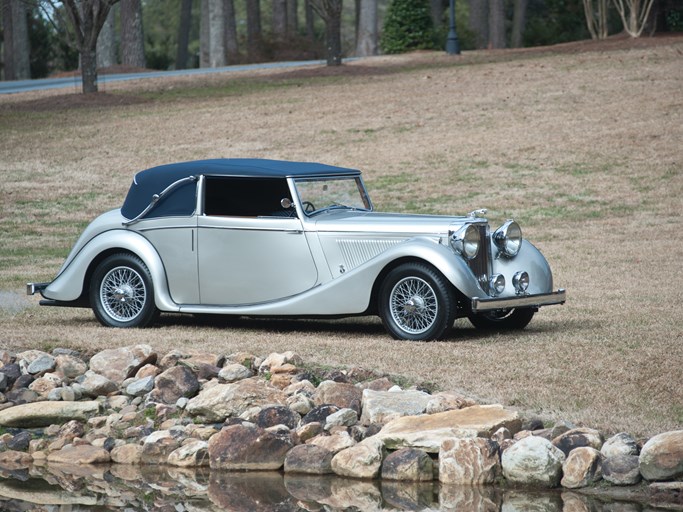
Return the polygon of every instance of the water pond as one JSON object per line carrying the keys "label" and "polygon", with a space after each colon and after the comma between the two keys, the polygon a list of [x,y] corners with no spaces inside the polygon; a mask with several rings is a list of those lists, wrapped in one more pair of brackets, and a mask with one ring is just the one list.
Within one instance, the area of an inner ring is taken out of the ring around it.
{"label": "water pond", "polygon": [[284,475],[278,472],[255,472],[243,473],[212,471],[207,468],[195,469],[182,469],[163,466],[137,466],[115,465],[77,466],[52,465],[46,466],[32,466],[28,468],[0,469],[0,510],[9,512],[30,510],[56,512],[123,510],[127,512],[140,511],[242,511],[246,512],[271,511],[424,511],[579,512],[612,511],[637,512],[652,509],[634,502],[610,501],[569,491],[540,492],[500,489],[495,487],[467,488],[442,485],[437,482],[415,483],[381,481],[361,481],[329,476]]}

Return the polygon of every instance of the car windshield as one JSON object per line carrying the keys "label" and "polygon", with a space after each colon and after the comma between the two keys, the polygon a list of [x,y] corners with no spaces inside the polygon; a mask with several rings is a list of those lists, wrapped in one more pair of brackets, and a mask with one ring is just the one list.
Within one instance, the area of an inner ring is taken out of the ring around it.
{"label": "car windshield", "polygon": [[308,216],[334,209],[351,209],[370,210],[371,206],[360,177],[346,177],[344,178],[320,178],[295,180],[295,184],[298,195],[305,212]]}

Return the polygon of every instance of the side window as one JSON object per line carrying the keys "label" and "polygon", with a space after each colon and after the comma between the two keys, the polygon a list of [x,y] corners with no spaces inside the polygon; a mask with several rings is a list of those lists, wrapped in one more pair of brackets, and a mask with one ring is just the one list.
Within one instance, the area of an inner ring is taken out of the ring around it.
{"label": "side window", "polygon": [[205,182],[205,190],[204,207],[206,215],[251,217],[264,216],[280,216],[287,217],[296,215],[294,209],[284,209],[280,203],[283,198],[292,198],[286,179],[271,178],[212,177],[207,176]]}

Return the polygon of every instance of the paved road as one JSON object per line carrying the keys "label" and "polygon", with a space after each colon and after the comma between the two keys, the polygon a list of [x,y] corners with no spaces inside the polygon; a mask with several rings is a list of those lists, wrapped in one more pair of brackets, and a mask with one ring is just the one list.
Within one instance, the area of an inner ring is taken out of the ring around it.
{"label": "paved road", "polygon": [[[98,75],[98,84],[102,85],[111,82],[152,78],[180,76],[209,74],[215,73],[245,71],[257,69],[272,69],[319,65],[325,64],[324,60],[310,61],[279,62],[229,66],[218,68],[207,68],[169,71],[157,71],[137,73],[130,73],[103,75]],[[0,81],[0,94],[8,94],[32,91],[63,88],[74,88],[81,92],[81,77],[69,77],[67,78],[55,78],[13,81]]]}

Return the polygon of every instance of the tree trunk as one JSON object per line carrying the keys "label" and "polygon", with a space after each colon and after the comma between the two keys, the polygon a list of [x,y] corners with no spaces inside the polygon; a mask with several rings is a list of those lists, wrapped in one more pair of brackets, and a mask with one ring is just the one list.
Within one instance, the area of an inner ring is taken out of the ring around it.
{"label": "tree trunk", "polygon": [[234,4],[234,0],[225,0],[225,7],[224,5],[226,20],[226,45],[227,59],[228,63],[236,63],[239,59],[239,52],[237,34],[235,9]]}
{"label": "tree trunk", "polygon": [[259,0],[246,0],[247,18],[247,51],[248,59],[253,62],[261,59],[261,44],[262,40],[261,33],[261,27],[260,4]]}
{"label": "tree trunk", "polygon": [[121,44],[122,64],[142,68],[146,67],[142,18],[142,5],[141,0],[121,0]]}
{"label": "tree trunk", "polygon": [[209,0],[201,0],[200,9],[201,7],[200,16],[200,68],[208,68],[210,65],[210,61],[209,57],[210,53],[210,17]]}
{"label": "tree trunk", "polygon": [[94,93],[98,91],[97,78],[97,63],[96,50],[88,49],[83,49],[80,54],[82,82],[82,89],[84,94]]}
{"label": "tree trunk", "polygon": [[116,47],[115,43],[114,10],[111,9],[97,39],[97,68],[105,68],[110,67],[116,64]]}
{"label": "tree trunk", "polygon": [[523,46],[523,39],[526,22],[526,13],[528,4],[528,0],[514,0],[514,8],[512,25],[511,46],[514,48],[519,48]]}
{"label": "tree trunk", "polygon": [[224,0],[209,0],[209,65],[211,68],[222,67],[226,65],[226,49],[225,45],[226,37],[224,7]]}
{"label": "tree trunk", "polygon": [[180,15],[178,30],[178,39],[175,69],[186,69],[188,62],[188,48],[191,28],[192,14],[192,0],[181,0]]}
{"label": "tree trunk", "polygon": [[4,0],[3,5],[4,49],[5,80],[21,80],[30,78],[30,46],[28,34],[28,28],[26,6],[21,0]]}
{"label": "tree trunk", "polygon": [[272,0],[272,6],[271,29],[272,37],[274,41],[283,41],[285,38],[287,30],[287,9],[286,0]]}
{"label": "tree trunk", "polygon": [[470,0],[469,27],[472,32],[475,36],[475,45],[477,49],[482,49],[487,47],[489,42],[489,0]]}
{"label": "tree trunk", "polygon": [[368,56],[377,55],[378,51],[378,4],[377,0],[361,0],[358,21],[358,31],[356,51],[356,55],[361,57]]}
{"label": "tree trunk", "polygon": [[434,26],[437,30],[444,24],[444,14],[445,8],[443,0],[430,0],[431,13],[433,21]]}
{"label": "tree trunk", "polygon": [[311,0],[311,4],[313,8],[321,17],[325,23],[326,31],[326,57],[328,66],[336,66],[341,65],[342,61],[341,30],[341,16],[343,4],[343,0]]}
{"label": "tree trunk", "polygon": [[314,17],[314,12],[312,7],[311,0],[305,0],[305,15],[306,31],[306,35],[312,42],[315,38]]}
{"label": "tree trunk", "polygon": [[504,48],[505,46],[505,21],[504,0],[489,0],[489,48],[495,49]]}
{"label": "tree trunk", "polygon": [[287,0],[287,32],[290,37],[296,35],[298,30],[298,0]]}

